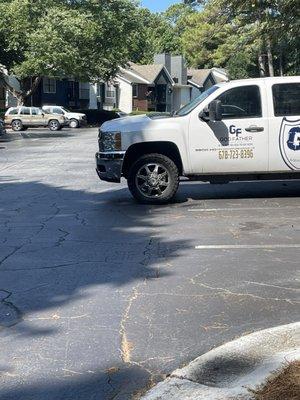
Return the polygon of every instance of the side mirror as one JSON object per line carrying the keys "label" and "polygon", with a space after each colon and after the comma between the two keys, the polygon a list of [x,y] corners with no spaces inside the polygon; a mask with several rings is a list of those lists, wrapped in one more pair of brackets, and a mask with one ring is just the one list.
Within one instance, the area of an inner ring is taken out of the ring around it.
{"label": "side mirror", "polygon": [[220,100],[214,100],[210,103],[209,108],[209,120],[214,122],[217,121],[221,121],[222,119],[222,105]]}
{"label": "side mirror", "polygon": [[209,120],[209,111],[207,107],[206,108],[201,111],[200,111],[199,115],[199,119],[204,120],[202,121],[208,122]]}

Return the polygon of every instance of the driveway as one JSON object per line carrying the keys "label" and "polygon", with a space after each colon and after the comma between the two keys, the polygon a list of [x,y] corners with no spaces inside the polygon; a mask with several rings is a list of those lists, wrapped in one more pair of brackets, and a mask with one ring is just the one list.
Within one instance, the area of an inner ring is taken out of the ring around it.
{"label": "driveway", "polygon": [[53,134],[46,130],[29,130],[21,134],[11,133],[0,139],[0,400],[56,400],[129,399],[163,378],[173,370],[212,348],[246,333],[299,320],[300,197],[300,182],[258,182],[212,185],[189,182],[182,182],[175,204],[165,206],[145,206],[136,204],[131,197],[124,182],[118,185],[100,182],[94,170],[94,154],[97,149],[97,129],[66,130]]}

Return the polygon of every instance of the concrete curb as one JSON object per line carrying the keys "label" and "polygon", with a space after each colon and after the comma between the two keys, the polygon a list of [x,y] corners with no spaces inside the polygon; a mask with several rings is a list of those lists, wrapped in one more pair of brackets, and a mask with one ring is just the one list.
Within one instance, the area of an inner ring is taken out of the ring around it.
{"label": "concrete curb", "polygon": [[174,371],[168,379],[160,383],[144,396],[142,400],[169,400],[173,399],[188,400],[216,400],[251,399],[248,388],[254,388],[265,382],[272,372],[279,369],[285,361],[300,359],[300,322],[264,330],[245,336],[221,346],[197,358],[184,368]]}

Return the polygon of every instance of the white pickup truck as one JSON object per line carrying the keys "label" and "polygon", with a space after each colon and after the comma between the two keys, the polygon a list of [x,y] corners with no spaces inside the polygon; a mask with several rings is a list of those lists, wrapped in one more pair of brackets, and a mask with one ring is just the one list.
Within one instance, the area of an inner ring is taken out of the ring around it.
{"label": "white pickup truck", "polygon": [[99,150],[96,154],[97,173],[100,179],[111,182],[119,182],[122,176],[126,178],[132,195],[141,203],[168,203],[177,193],[180,176],[184,176],[190,179],[215,183],[224,183],[240,180],[253,180],[300,179],[300,76],[239,80],[221,83],[211,87],[196,99],[172,115],[147,115],[121,118],[104,123],[99,130]]}

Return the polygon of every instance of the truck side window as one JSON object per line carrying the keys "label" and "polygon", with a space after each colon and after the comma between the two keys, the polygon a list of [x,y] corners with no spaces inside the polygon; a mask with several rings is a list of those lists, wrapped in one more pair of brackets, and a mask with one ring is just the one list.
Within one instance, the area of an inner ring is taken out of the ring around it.
{"label": "truck side window", "polygon": [[300,83],[288,83],[286,84],[277,84],[273,85],[272,90],[273,94],[274,114],[276,116],[300,116]]}
{"label": "truck side window", "polygon": [[30,115],[31,113],[30,112],[30,108],[27,107],[23,107],[21,110],[20,114],[23,115]]}
{"label": "truck side window", "polygon": [[64,113],[61,109],[57,107],[53,107],[53,112],[52,110],[53,114],[65,115],[64,114]]}
{"label": "truck side window", "polygon": [[33,108],[31,109],[32,115],[41,115],[42,112],[41,111],[39,108]]}
{"label": "truck side window", "polygon": [[230,89],[219,96],[217,99],[221,101],[222,107],[222,115],[223,119],[230,119],[253,118],[257,118],[262,117],[262,112],[260,91],[258,86],[252,85],[254,86],[243,86]]}

